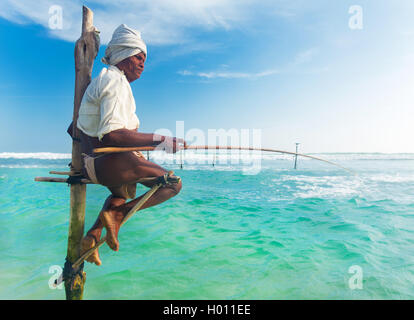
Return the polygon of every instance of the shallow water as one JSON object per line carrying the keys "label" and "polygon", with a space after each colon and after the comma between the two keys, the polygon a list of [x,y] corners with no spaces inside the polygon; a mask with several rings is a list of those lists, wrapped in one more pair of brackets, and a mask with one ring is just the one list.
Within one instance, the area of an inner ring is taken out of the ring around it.
{"label": "shallow water", "polygon": [[[333,154],[317,155],[359,172],[357,176],[330,165],[311,160],[299,159],[299,170],[293,170],[292,156],[258,155],[252,158],[260,168],[238,163],[220,163],[220,154],[214,167],[210,164],[213,157],[194,152],[184,157],[184,169],[180,169],[176,163],[165,163],[164,167],[173,169],[183,180],[183,190],[178,196],[159,206],[139,212],[120,230],[120,252],[114,253],[105,244],[100,250],[103,266],[86,265],[87,280],[84,299],[414,299],[414,154]],[[69,204],[69,189],[67,185],[34,182],[34,176],[47,176],[50,170],[67,170],[67,155],[15,154],[0,153],[0,223],[2,227],[0,234],[0,299],[64,299],[64,290],[50,289],[48,283],[53,274],[48,272],[51,265],[63,266],[66,251]],[[88,186],[87,197],[86,228],[92,225],[108,193],[103,186]],[[349,268],[356,265],[363,271],[363,289],[351,290],[349,286]],[[152,158],[160,161],[160,155],[153,154]],[[193,163],[208,158],[204,164]]]}

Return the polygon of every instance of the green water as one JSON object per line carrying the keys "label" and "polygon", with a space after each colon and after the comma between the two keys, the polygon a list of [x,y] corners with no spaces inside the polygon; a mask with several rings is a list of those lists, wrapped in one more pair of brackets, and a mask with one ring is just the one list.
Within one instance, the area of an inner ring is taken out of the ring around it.
{"label": "green water", "polygon": [[[414,154],[399,157],[352,155],[332,159],[359,172],[359,176],[353,176],[334,167],[312,161],[301,161],[298,171],[293,170],[291,159],[264,160],[260,174],[245,176],[237,165],[205,166],[187,165],[182,171],[175,165],[170,165],[183,180],[183,190],[178,196],[159,206],[141,211],[123,226],[119,234],[120,252],[112,252],[105,244],[100,250],[103,266],[85,265],[87,276],[84,299],[410,299],[414,298]],[[0,159],[0,254],[0,299],[64,299],[64,290],[49,288],[48,281],[54,275],[48,271],[52,265],[63,266],[67,243],[69,200],[69,187],[64,184],[39,183],[32,180],[36,176],[47,176],[49,170],[65,170],[66,159],[26,159]],[[86,228],[92,225],[108,193],[103,186],[87,186]],[[363,272],[363,288],[352,290],[349,285],[349,267],[358,265]]]}

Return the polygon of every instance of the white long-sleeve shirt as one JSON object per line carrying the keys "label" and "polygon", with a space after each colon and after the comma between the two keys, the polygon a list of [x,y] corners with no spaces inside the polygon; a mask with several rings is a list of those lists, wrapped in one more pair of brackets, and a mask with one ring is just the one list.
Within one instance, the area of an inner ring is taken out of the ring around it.
{"label": "white long-sleeve shirt", "polygon": [[123,128],[132,130],[139,128],[139,120],[135,113],[136,109],[135,102],[130,85],[124,73],[115,66],[110,65],[108,69],[103,68],[99,75],[91,81],[84,94],[79,111],[79,115],[77,123],[77,127],[86,134],[92,137],[98,137],[100,141],[104,135],[112,131]]}

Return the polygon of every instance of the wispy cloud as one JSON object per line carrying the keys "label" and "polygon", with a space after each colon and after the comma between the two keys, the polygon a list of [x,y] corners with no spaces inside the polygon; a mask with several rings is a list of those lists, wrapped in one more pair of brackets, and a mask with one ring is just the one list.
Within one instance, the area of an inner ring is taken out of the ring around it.
{"label": "wispy cloud", "polygon": [[[92,1],[88,4],[94,12],[94,24],[101,32],[101,43],[105,44],[109,41],[113,31],[119,24],[124,23],[138,29],[142,32],[144,40],[152,44],[173,44],[191,41],[193,32],[198,28],[209,30],[221,29],[228,30],[242,25],[252,16],[265,7],[272,3],[272,1],[264,1],[259,3],[253,0],[182,0],[178,1],[166,0],[155,0],[147,1],[125,0],[115,1],[103,0],[98,2]],[[53,5],[60,5],[63,10],[63,30],[48,30],[52,36],[69,41],[75,41],[79,36],[81,25],[81,8],[84,1],[76,0],[71,1],[57,0],[1,0],[0,5],[0,17],[20,24],[31,23],[36,23],[48,28],[50,15],[49,8]],[[282,0],[272,0],[278,2],[284,3]]]}
{"label": "wispy cloud", "polygon": [[[218,78],[229,79],[255,79],[272,75],[284,73],[284,74],[293,72],[296,69],[300,66],[307,63],[311,62],[314,57],[319,53],[319,48],[310,48],[310,49],[300,52],[296,55],[292,62],[285,67],[280,69],[269,69],[264,71],[258,72],[234,72],[220,70],[218,71],[199,71],[181,70],[177,72],[179,74],[183,76],[190,76],[202,78],[207,79],[214,79]],[[314,68],[310,70],[301,70],[301,72],[306,73],[319,73],[324,72],[328,69],[324,68]],[[226,65],[220,67],[227,68],[228,66]]]}
{"label": "wispy cloud", "polygon": [[272,75],[279,73],[278,70],[268,70],[260,72],[254,73],[232,72],[215,71],[207,72],[194,72],[186,70],[182,70],[177,73],[183,76],[193,76],[208,79],[222,78],[227,79],[248,78],[252,79],[259,78]]}
{"label": "wispy cloud", "polygon": [[318,53],[319,55],[319,48],[310,48],[310,49],[303,51],[297,54],[294,61],[294,65],[298,65],[307,63],[311,61]]}

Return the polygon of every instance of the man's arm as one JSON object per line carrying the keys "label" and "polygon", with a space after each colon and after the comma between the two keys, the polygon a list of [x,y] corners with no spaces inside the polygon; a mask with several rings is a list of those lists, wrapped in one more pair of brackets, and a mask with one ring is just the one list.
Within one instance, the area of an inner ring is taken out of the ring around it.
{"label": "man's arm", "polygon": [[141,133],[133,130],[123,129],[119,129],[110,132],[104,135],[101,141],[104,147],[105,146],[130,147],[134,147],[155,146],[163,142],[165,138],[164,136],[157,135],[150,133]]}
{"label": "man's arm", "polygon": [[[163,136],[143,133],[139,133],[136,131],[125,129],[119,129],[108,133],[103,136],[102,143],[105,146],[121,146],[125,147],[136,146],[138,147],[143,146],[155,146],[159,144],[164,141],[165,137]],[[67,129],[67,133],[73,138],[73,120]],[[158,139],[156,141],[153,139]]]}
{"label": "man's arm", "polygon": [[[164,148],[167,152],[171,152],[175,153],[176,151],[181,150],[184,145],[185,147],[185,141],[181,139],[149,133],[141,133],[133,130],[123,129],[119,129],[110,132],[104,135],[101,141],[103,146],[122,147],[135,147],[156,146],[161,145],[160,147]],[[182,144],[183,146],[179,145]]]}

